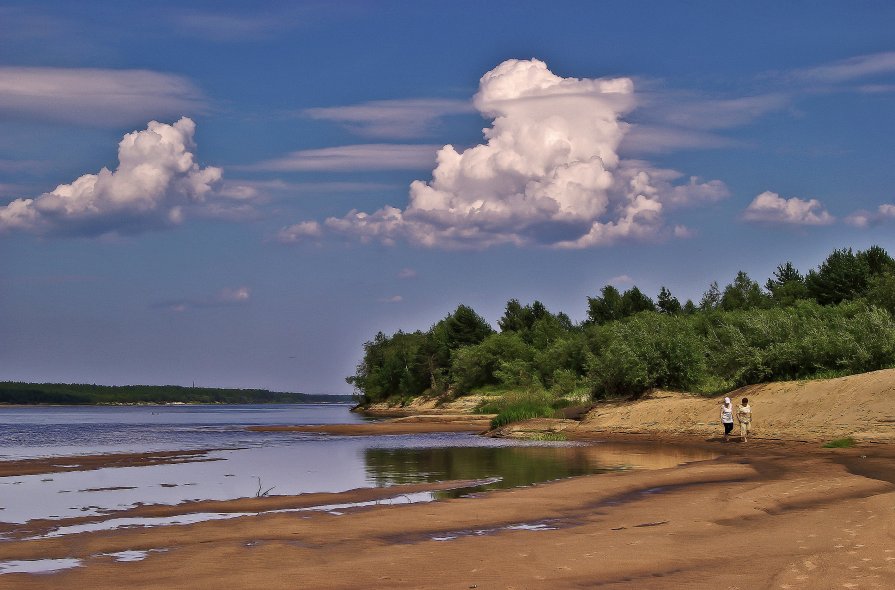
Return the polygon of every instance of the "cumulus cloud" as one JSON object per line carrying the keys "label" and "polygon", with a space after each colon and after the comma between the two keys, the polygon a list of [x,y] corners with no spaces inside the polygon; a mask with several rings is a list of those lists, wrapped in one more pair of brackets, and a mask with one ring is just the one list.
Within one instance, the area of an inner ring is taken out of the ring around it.
{"label": "cumulus cloud", "polygon": [[278,231],[275,237],[276,240],[282,243],[292,243],[301,241],[306,238],[311,237],[320,237],[323,232],[319,223],[315,221],[304,221],[283,228]]}
{"label": "cumulus cloud", "polygon": [[146,120],[151,117],[172,116],[204,110],[204,98],[196,86],[185,78],[170,74],[144,70],[123,70],[71,68],[18,67],[0,67],[0,115],[53,120],[100,126],[118,126]]}
{"label": "cumulus cloud", "polygon": [[202,167],[196,162],[194,137],[195,124],[190,118],[182,118],[173,125],[151,121],[145,130],[127,133],[119,144],[118,153],[119,165],[114,171],[104,168],[95,174],[85,174],[69,184],[61,184],[51,191],[32,198],[18,198],[0,208],[0,231],[17,230],[43,234],[74,234],[97,235],[109,233],[135,233],[149,229],[180,224],[189,211],[207,215],[224,216],[233,210],[230,205],[232,198],[217,195],[214,190],[222,175],[222,170],[214,166]]}
{"label": "cumulus cloud", "polygon": [[318,149],[299,150],[282,157],[253,165],[248,169],[268,171],[341,171],[399,170],[424,168],[431,166],[438,146],[417,144],[361,144]]}
{"label": "cumulus cloud", "polygon": [[844,219],[846,223],[855,227],[863,228],[879,224],[885,221],[895,219],[895,205],[891,204],[883,204],[878,207],[876,211],[858,210],[848,216]]}
{"label": "cumulus cloud", "polygon": [[337,122],[359,135],[370,137],[406,139],[423,136],[429,133],[442,117],[449,115],[474,112],[472,105],[467,101],[440,99],[407,99],[395,100],[372,101],[356,105],[305,109],[304,114],[314,119]]}
{"label": "cumulus cloud", "polygon": [[756,196],[742,215],[745,221],[775,224],[800,225],[828,225],[834,222],[835,218],[827,212],[821,203],[815,199],[806,200],[795,197],[786,199],[775,193],[766,191]]}
{"label": "cumulus cloud", "polygon": [[643,161],[621,159],[618,148],[629,126],[622,118],[635,107],[633,81],[627,78],[601,79],[563,78],[551,72],[542,60],[506,60],[482,77],[472,104],[493,123],[484,130],[485,142],[461,151],[449,144],[438,150],[431,181],[413,181],[406,209],[389,206],[372,213],[352,211],[342,218],[329,218],[323,224],[328,231],[389,244],[401,239],[429,247],[485,247],[503,244],[582,248],[610,244],[622,239],[653,240],[671,236],[675,232],[664,223],[667,210],[727,197],[727,187],[718,180],[706,183],[694,178],[679,182],[684,176],[675,171],[656,168]]}

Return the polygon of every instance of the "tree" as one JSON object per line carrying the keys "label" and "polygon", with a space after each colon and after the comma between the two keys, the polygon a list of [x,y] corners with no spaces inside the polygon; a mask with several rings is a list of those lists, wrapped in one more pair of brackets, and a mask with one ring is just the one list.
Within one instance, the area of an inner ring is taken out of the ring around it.
{"label": "tree", "polygon": [[655,311],[656,309],[654,302],[649,297],[644,294],[635,286],[623,293],[621,300],[622,313],[624,317],[633,315],[643,311]]}
{"label": "tree", "polygon": [[665,286],[661,286],[657,299],[657,307],[660,312],[668,314],[676,314],[681,312],[682,308],[679,300],[672,295],[670,291]]}
{"label": "tree", "polygon": [[478,344],[494,331],[489,324],[470,307],[462,304],[452,313],[442,321],[445,327],[447,347],[451,350],[467,345]]}
{"label": "tree", "polygon": [[717,281],[713,281],[710,285],[708,290],[704,293],[699,304],[699,308],[704,311],[707,311],[715,309],[720,305],[721,299],[721,293],[717,283]]}
{"label": "tree", "polygon": [[720,308],[727,311],[750,309],[765,307],[766,298],[757,282],[753,281],[744,271],[739,271],[736,276],[733,282],[726,287],[721,297]]}
{"label": "tree", "polygon": [[527,328],[526,315],[525,310],[520,303],[519,300],[514,298],[507,302],[504,314],[497,322],[501,332],[518,332]]}
{"label": "tree", "polygon": [[788,306],[793,304],[800,299],[805,299],[809,298],[809,293],[804,278],[791,262],[788,261],[784,264],[778,265],[774,273],[774,277],[768,279],[765,285],[766,290],[769,292],[774,303],[780,306]]}
{"label": "tree", "polygon": [[623,318],[622,303],[622,296],[614,286],[606,285],[601,289],[601,296],[597,297],[588,297],[588,318],[586,322],[599,325]]}
{"label": "tree", "polygon": [[682,312],[686,315],[693,315],[698,309],[692,300],[688,299],[682,308]]}
{"label": "tree", "polygon": [[846,300],[851,300],[862,296],[867,292],[871,271],[869,255],[857,256],[850,249],[835,249],[818,268],[809,272],[806,278],[806,284],[809,294],[819,303],[823,305],[837,304]]}
{"label": "tree", "polygon": [[867,295],[867,299],[871,304],[886,310],[895,317],[895,272],[890,272],[876,276],[871,279],[869,289]]}
{"label": "tree", "polygon": [[889,273],[895,272],[895,262],[883,248],[877,245],[873,245],[865,251],[856,253],[856,257],[866,263],[872,276],[877,276]]}

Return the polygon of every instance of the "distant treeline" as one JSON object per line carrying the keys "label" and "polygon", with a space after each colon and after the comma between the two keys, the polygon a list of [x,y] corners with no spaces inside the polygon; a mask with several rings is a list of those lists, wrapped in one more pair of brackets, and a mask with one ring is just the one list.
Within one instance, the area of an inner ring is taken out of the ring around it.
{"label": "distant treeline", "polygon": [[181,402],[186,403],[229,404],[285,404],[289,403],[350,402],[354,400],[353,396],[275,392],[258,389],[231,389],[172,386],[109,386],[85,384],[46,384],[11,382],[0,382],[0,404],[64,404],[68,405],[111,404],[148,404]]}
{"label": "distant treeline", "polygon": [[552,313],[539,301],[523,306],[516,298],[509,301],[496,331],[470,307],[462,305],[426,331],[398,332],[390,336],[380,333],[364,345],[364,357],[348,380],[367,402],[432,394],[461,394],[487,389],[536,391],[553,398],[635,396],[655,387],[715,393],[758,382],[851,374],[895,366],[895,262],[883,248],[874,246],[865,251],[835,250],[816,268],[803,275],[789,262],[779,265],[763,287],[742,271],[723,290],[713,281],[698,303],[680,301],[663,285],[654,301],[635,286],[623,292],[606,285],[599,294],[588,298],[587,318],[577,325],[564,313]]}

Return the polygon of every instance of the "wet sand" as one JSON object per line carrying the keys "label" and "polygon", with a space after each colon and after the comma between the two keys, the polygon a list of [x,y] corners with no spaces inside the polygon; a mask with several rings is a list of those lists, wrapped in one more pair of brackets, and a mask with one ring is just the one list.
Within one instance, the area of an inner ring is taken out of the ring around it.
{"label": "wet sand", "polygon": [[203,449],[136,453],[125,453],[94,455],[86,455],[40,458],[0,461],[0,477],[45,474],[72,471],[84,471],[108,467],[131,467],[219,460],[215,458],[208,458],[208,453],[216,449]]}
{"label": "wet sand", "polygon": [[[0,588],[387,588],[759,588],[895,588],[895,446],[872,443],[850,449],[821,449],[818,443],[759,441],[742,444],[690,438],[652,436],[652,442],[670,448],[703,448],[725,454],[716,459],[673,468],[593,475],[517,489],[488,492],[477,497],[418,504],[358,508],[339,515],[322,512],[268,514],[188,525],[83,533],[71,537],[0,542],[0,561],[46,558],[81,558],[83,567],[43,575],[0,574]],[[107,552],[164,549],[134,563],[116,563]],[[229,509],[257,511],[261,498],[227,502]],[[357,490],[325,498],[348,503],[371,491]],[[211,501],[200,510],[219,510]],[[300,502],[301,496],[276,502]]]}
{"label": "wet sand", "polygon": [[297,432],[318,433],[349,436],[388,435],[413,434],[441,432],[464,432],[485,433],[490,427],[490,421],[494,415],[418,415],[366,423],[352,424],[298,425],[249,426],[246,430],[258,432]]}

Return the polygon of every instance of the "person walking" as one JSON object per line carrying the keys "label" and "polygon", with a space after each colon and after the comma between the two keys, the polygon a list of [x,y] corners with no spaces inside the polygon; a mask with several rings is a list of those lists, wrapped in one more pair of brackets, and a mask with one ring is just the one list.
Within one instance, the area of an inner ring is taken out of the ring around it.
{"label": "person walking", "polygon": [[729,397],[725,397],[721,407],[720,416],[722,424],[724,428],[724,439],[727,443],[729,436],[733,429],[734,423],[732,403]]}
{"label": "person walking", "polygon": [[740,434],[742,438],[742,442],[747,442],[747,437],[751,427],[752,410],[749,404],[748,398],[743,398],[741,403],[738,407],[736,413],[740,428]]}

